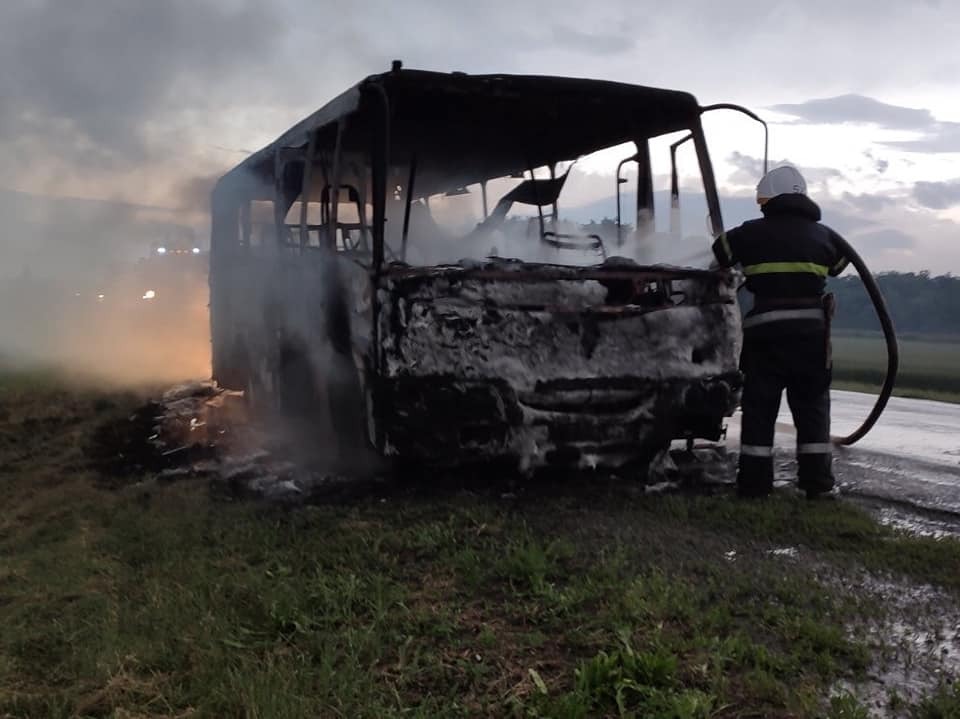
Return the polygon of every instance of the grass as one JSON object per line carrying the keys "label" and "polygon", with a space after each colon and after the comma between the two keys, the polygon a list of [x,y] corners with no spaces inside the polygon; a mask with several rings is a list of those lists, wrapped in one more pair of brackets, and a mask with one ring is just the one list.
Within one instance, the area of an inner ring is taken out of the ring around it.
{"label": "grass", "polygon": [[[900,352],[900,370],[894,395],[953,402],[960,402],[960,342],[945,342],[928,339],[901,338],[899,342]],[[881,336],[852,335],[834,334],[833,347],[835,388],[877,392],[882,383],[887,361],[885,346]]]}
{"label": "grass", "polygon": [[[770,547],[796,546],[825,564],[898,572],[960,593],[960,545],[952,540],[914,540],[878,526],[865,513],[844,503],[812,504],[786,498],[747,504],[726,497],[647,497],[615,484],[569,482],[557,487],[536,487],[507,500],[495,492],[451,490],[383,494],[352,503],[282,511],[251,504],[213,501],[200,483],[159,486],[147,482],[109,491],[80,451],[99,422],[130,414],[139,398],[62,386],[53,377],[0,377],[0,627],[0,717],[532,717],[866,717],[854,697],[832,694],[837,680],[861,677],[871,661],[869,646],[848,627],[884,609],[860,593],[825,586],[806,565],[769,555]],[[908,710],[920,719],[959,716],[960,691],[948,686]]]}

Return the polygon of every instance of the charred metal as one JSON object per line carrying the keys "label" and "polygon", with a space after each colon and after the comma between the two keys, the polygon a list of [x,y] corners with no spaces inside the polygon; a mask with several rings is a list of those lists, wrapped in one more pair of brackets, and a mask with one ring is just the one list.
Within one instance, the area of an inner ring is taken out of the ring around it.
{"label": "charred metal", "polygon": [[[342,453],[369,446],[385,457],[435,466],[499,460],[526,471],[558,466],[591,469],[642,469],[674,439],[718,439],[739,398],[739,316],[734,278],[725,270],[701,270],[644,262],[656,232],[649,139],[684,131],[692,140],[713,232],[723,227],[697,101],[687,93],[598,81],[546,77],[474,76],[395,69],[367,79],[310,116],[222,178],[213,195],[211,298],[214,376],[222,385],[245,390],[251,404],[302,414],[338,439]],[[566,221],[558,209],[567,178],[578,157],[629,142],[636,147],[617,169],[618,220],[607,234]],[[436,221],[448,203],[470,194],[482,204],[482,216],[451,229]],[[627,226],[619,217],[622,166],[636,166],[636,203]],[[488,207],[488,188],[504,188],[494,207]]]}
{"label": "charred metal", "polygon": [[736,307],[733,287],[725,276],[710,272],[543,267],[514,263],[491,263],[479,268],[449,267],[385,274],[385,303],[380,318],[380,381],[374,406],[382,426],[381,447],[386,455],[417,456],[438,464],[488,457],[511,457],[524,470],[560,464],[588,469],[642,466],[673,439],[691,437],[719,440],[722,420],[735,409],[740,378],[724,348],[736,345]]}

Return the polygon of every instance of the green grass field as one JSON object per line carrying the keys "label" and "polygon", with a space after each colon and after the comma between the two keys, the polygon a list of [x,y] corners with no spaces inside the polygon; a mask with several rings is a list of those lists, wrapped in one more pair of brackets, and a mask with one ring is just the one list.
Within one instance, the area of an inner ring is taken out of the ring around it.
{"label": "green grass field", "polygon": [[[895,395],[955,402],[960,402],[960,342],[905,338],[899,340],[900,352],[900,367]],[[863,335],[855,336],[835,334],[833,340],[834,366],[834,388],[877,392],[882,383],[887,361],[885,345],[881,336]]]}
{"label": "green grass field", "polygon": [[[65,386],[48,374],[0,375],[0,661],[0,717],[242,717],[251,719],[317,717],[657,717],[679,719],[718,717],[867,717],[866,708],[836,685],[863,677],[878,655],[898,648],[877,645],[866,627],[888,611],[852,578],[865,572],[907,577],[960,597],[960,542],[897,535],[848,503],[809,503],[786,496],[764,503],[743,503],[726,496],[647,497],[628,486],[578,481],[503,496],[501,490],[395,490],[346,504],[286,510],[214,499],[200,481],[161,486],[142,476],[121,483],[98,473],[82,452],[97,425],[129,416],[138,397]],[[891,688],[886,701],[913,719],[960,716],[960,690],[947,683],[909,705]],[[797,547],[806,561],[785,560],[769,553],[780,546]]]}

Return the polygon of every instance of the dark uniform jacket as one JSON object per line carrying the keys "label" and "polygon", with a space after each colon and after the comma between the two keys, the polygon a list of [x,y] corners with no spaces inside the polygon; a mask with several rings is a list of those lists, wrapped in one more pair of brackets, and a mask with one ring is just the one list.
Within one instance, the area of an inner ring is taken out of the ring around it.
{"label": "dark uniform jacket", "polygon": [[747,338],[822,331],[825,327],[823,305],[826,277],[839,275],[848,264],[836,241],[837,233],[819,222],[821,215],[820,208],[804,194],[783,194],[769,200],[762,207],[763,218],[749,221],[721,235],[713,245],[714,254],[722,266],[741,265],[746,276],[746,287],[754,296],[754,306],[744,319],[744,331]]}

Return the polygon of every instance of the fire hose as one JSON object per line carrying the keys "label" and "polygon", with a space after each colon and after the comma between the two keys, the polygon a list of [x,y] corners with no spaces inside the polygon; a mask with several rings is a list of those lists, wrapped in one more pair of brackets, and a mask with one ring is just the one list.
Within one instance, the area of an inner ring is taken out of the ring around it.
{"label": "fire hose", "polygon": [[[885,341],[887,354],[887,367],[883,384],[872,409],[862,424],[847,436],[831,436],[831,442],[836,445],[849,446],[863,438],[873,427],[881,415],[892,393],[894,387],[899,365],[899,349],[894,327],[882,294],[872,274],[859,254],[842,237],[836,236],[834,240],[843,254],[855,268],[866,289],[880,322]],[[828,334],[830,317],[828,313]],[[832,307],[828,312],[832,314]]]}
{"label": "fire hose", "polygon": [[834,237],[836,242],[844,255],[856,269],[865,287],[879,319],[885,340],[887,353],[887,367],[883,385],[871,411],[862,424],[850,434],[840,437],[832,436],[831,441],[837,445],[849,446],[863,438],[872,428],[881,415],[893,391],[899,364],[899,350],[894,328],[885,301],[873,276],[860,256],[849,243],[839,237]]}

